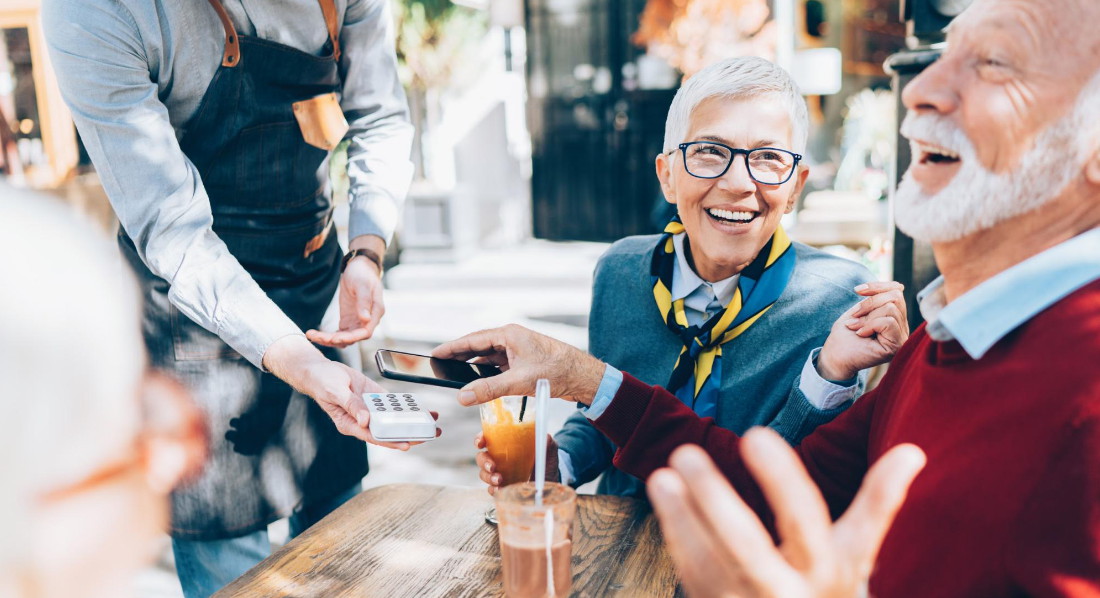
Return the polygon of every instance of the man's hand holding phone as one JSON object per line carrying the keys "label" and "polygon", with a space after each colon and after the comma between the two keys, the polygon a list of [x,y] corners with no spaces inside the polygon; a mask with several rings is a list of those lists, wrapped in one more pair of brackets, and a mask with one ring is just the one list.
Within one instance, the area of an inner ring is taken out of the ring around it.
{"label": "man's hand holding phone", "polygon": [[442,359],[421,355],[383,349],[376,352],[376,364],[382,376],[392,379],[456,389],[460,389],[473,381],[498,375],[502,372],[499,367],[489,364],[469,363],[464,361],[449,359]]}
{"label": "man's hand holding phone", "polygon": [[548,379],[555,396],[588,405],[598,389],[607,365],[585,352],[560,341],[514,324],[503,327],[476,332],[440,345],[433,350],[433,356],[443,359],[466,359],[479,358],[479,362],[485,362],[498,366],[503,373],[499,376],[477,379],[462,387],[457,399],[461,404],[470,405],[485,403],[501,396],[534,394],[535,382],[542,378]]}

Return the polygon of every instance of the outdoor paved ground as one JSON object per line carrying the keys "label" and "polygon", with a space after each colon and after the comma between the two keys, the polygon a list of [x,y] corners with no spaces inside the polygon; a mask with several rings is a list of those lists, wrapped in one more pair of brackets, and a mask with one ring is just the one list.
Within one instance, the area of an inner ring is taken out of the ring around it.
{"label": "outdoor paved ground", "polygon": [[[585,349],[592,269],[607,245],[590,243],[554,243],[532,240],[519,247],[477,254],[456,264],[403,264],[387,272],[386,316],[374,339],[364,342],[360,348],[368,375],[379,380],[373,361],[373,351],[382,347],[424,354],[439,343],[472,331],[517,322]],[[453,390],[387,380],[382,382],[389,390],[415,392],[429,408],[440,412],[441,438],[404,453],[369,446],[371,473],[363,479],[366,488],[399,482],[412,482],[477,487],[483,486],[477,476],[473,438],[480,429],[478,410],[459,406]],[[175,575],[168,536],[163,537],[159,562],[143,571],[137,581],[137,595],[141,598],[178,598],[182,596]],[[549,429],[556,430],[575,407],[563,401],[551,401]],[[287,539],[285,520],[271,525],[272,541],[280,546]],[[582,493],[594,491],[594,483],[582,489]]]}

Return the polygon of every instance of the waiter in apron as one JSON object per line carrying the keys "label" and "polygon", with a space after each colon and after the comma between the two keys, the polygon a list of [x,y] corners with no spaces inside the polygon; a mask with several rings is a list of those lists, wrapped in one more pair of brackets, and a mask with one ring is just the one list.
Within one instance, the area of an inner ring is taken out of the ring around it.
{"label": "waiter in apron", "polygon": [[[144,331],[152,365],[171,372],[188,386],[205,412],[212,442],[211,456],[203,475],[173,496],[172,535],[177,569],[186,597],[208,596],[270,554],[266,525],[287,515],[295,535],[358,492],[367,469],[368,415],[359,393],[381,389],[358,371],[339,363],[335,350],[370,336],[383,313],[381,273],[383,255],[411,176],[408,108],[397,77],[389,0],[46,0],[43,13],[52,62],[79,131],[121,223],[119,245],[141,281],[145,297]],[[341,251],[334,234],[328,175],[329,152],[343,139],[349,139],[350,252]],[[320,332],[321,319],[337,295],[341,320],[337,331]]]}

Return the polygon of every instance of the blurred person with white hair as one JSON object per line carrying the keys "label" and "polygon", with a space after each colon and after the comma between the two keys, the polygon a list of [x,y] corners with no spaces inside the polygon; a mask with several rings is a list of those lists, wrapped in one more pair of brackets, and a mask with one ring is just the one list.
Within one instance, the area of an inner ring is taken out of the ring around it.
{"label": "blurred person with white hair", "polygon": [[[3,475],[0,514],[0,596],[24,598],[116,597],[129,595],[134,573],[153,559],[156,541],[168,528],[168,493],[188,474],[196,471],[205,453],[205,437],[200,415],[177,384],[148,373],[141,334],[138,289],[110,243],[51,199],[14,190],[0,182],[0,281],[0,471]],[[49,234],[50,243],[40,243],[42,234]]]}
{"label": "blurred person with white hair", "polygon": [[[373,335],[384,314],[382,266],[413,171],[409,155],[413,131],[397,71],[391,0],[43,0],[43,29],[59,88],[120,224],[118,243],[137,277],[144,299],[146,344],[151,364],[182,382],[202,408],[211,435],[211,464],[194,483],[172,495],[173,551],[181,585],[187,598],[208,597],[271,553],[268,524],[287,517],[293,537],[357,494],[369,469],[366,442],[404,450],[411,444],[375,441],[362,393],[383,391],[341,350]],[[340,143],[346,149],[348,184],[347,249],[337,239],[329,160]],[[321,325],[331,305],[339,323]]]}
{"label": "blurred person with white hair", "polygon": [[[792,210],[810,171],[801,160],[810,127],[805,102],[788,72],[760,57],[722,59],[692,76],[679,90],[668,111],[663,152],[655,157],[655,169],[665,198],[678,212],[661,235],[632,236],[614,243],[596,265],[588,345],[593,355],[609,364],[607,388],[621,381],[617,370],[627,371],[649,384],[663,384],[694,412],[739,435],[755,425],[770,425],[792,444],[844,411],[862,391],[866,369],[889,360],[908,335],[901,284],[875,281],[862,265],[789,240],[779,220]],[[611,465],[616,446],[591,423],[601,411],[594,408],[573,414],[555,436],[558,468],[548,468],[551,477],[576,486],[601,476],[599,493],[645,496],[643,481]],[[494,490],[502,479],[488,453],[478,455],[480,476]]]}
{"label": "blurred person with white hair", "polygon": [[[1013,596],[1093,598],[1100,596],[1100,275],[1100,29],[1100,4],[1092,0],[977,0],[949,26],[945,52],[902,91],[908,113],[901,131],[913,144],[913,161],[894,199],[898,228],[931,245],[942,276],[918,295],[925,320],[897,354],[881,384],[844,413],[803,439],[794,453],[763,429],[739,436],[695,415],[668,391],[645,384],[626,374],[595,425],[619,445],[615,465],[648,481],[648,492],[689,596],[946,598]],[[549,378],[556,393],[595,405],[608,366],[560,342],[514,327],[478,333],[436,349],[439,357],[477,355],[510,367],[504,375],[466,386],[458,398],[467,405],[504,394],[528,393],[538,378]],[[768,527],[782,543],[774,545]]]}

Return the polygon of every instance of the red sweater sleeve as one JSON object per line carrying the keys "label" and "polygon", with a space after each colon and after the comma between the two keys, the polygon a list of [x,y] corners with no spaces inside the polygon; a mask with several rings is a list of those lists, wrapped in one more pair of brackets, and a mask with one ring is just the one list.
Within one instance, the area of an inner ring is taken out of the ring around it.
{"label": "red sweater sleeve", "polygon": [[[613,462],[620,469],[643,480],[656,470],[667,465],[669,456],[680,444],[698,444],[705,450],[747,503],[768,523],[772,518],[764,496],[742,462],[739,448],[740,438],[732,432],[718,426],[712,418],[701,418],[675,396],[663,388],[646,385],[625,372],[623,384],[602,416],[593,423],[619,447]],[[839,516],[849,505],[866,471],[868,427],[876,392],[864,396],[850,409],[834,420],[818,428],[796,448],[811,476],[820,487],[834,517]]]}

